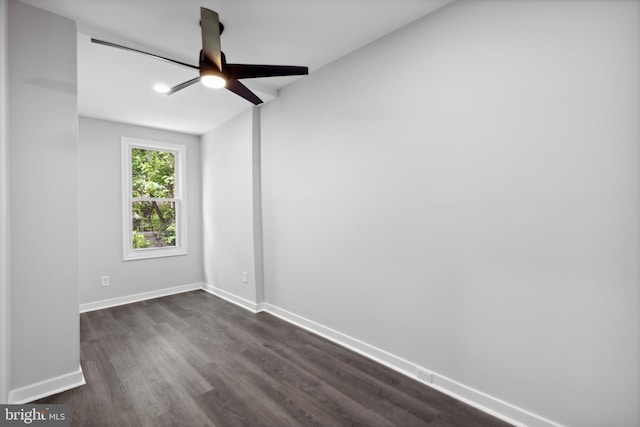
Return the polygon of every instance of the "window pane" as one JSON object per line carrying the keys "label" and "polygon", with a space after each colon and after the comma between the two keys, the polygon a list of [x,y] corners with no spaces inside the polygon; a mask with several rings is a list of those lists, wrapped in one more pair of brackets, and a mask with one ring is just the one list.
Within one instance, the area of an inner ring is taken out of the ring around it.
{"label": "window pane", "polygon": [[160,198],[175,198],[175,155],[170,152],[137,148],[133,148],[131,152],[132,178],[132,196],[137,197]]}
{"label": "window pane", "polygon": [[132,239],[133,248],[138,249],[164,247],[176,247],[176,206],[174,201],[134,201],[132,204],[132,228],[133,232]]}

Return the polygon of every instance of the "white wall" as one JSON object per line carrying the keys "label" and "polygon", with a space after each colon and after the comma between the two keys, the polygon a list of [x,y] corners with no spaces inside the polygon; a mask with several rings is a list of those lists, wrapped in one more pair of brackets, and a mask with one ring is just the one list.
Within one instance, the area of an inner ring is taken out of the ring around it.
{"label": "white wall", "polygon": [[285,88],[277,100],[261,108],[265,282],[266,301],[363,341],[535,414],[569,426],[639,426],[639,309],[638,272],[639,132],[638,1],[459,1],[457,2]]}
{"label": "white wall", "polygon": [[[199,137],[190,135],[81,117],[80,122],[80,170],[80,204],[79,209],[80,245],[80,303],[84,304],[202,282],[203,278],[202,253],[202,221],[200,151]],[[128,261],[123,261],[122,247],[121,140],[124,136],[183,145],[187,147],[188,255]],[[101,276],[110,276],[111,286],[101,287]]]}
{"label": "white wall", "polygon": [[78,264],[78,135],[76,69],[76,28],[74,22],[11,0],[8,5],[8,96],[9,114],[8,118],[10,162],[10,233],[11,337],[11,391],[58,377],[73,376],[79,369]]}
{"label": "white wall", "polygon": [[0,0],[0,231],[0,368],[0,405],[7,402],[10,383],[10,370],[9,366],[10,354],[9,344],[10,340],[10,306],[9,301],[10,297],[8,265],[9,231],[8,204],[8,178],[7,105],[7,60],[8,4],[6,0]]}
{"label": "white wall", "polygon": [[[208,285],[254,304],[261,301],[262,294],[261,253],[261,235],[257,221],[253,222],[259,214],[258,199],[254,198],[254,186],[259,184],[259,163],[254,161],[258,149],[255,131],[257,125],[257,108],[245,111],[216,129],[202,136],[201,142],[203,171],[203,220],[205,280]],[[247,273],[249,283],[243,283],[243,272]]]}

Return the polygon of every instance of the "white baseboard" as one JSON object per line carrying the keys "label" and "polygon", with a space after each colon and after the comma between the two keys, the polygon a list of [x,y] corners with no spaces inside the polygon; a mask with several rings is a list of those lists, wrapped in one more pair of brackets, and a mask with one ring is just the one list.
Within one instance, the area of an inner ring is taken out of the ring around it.
{"label": "white baseboard", "polygon": [[535,414],[492,396],[444,376],[436,373],[432,373],[432,382],[426,384],[461,401],[477,408],[485,412],[512,424],[519,427],[562,427],[562,425]]}
{"label": "white baseboard", "polygon": [[30,402],[86,384],[81,367],[79,367],[77,371],[66,374],[10,391],[8,402],[10,404],[22,404]]}
{"label": "white baseboard", "polygon": [[219,297],[235,304],[252,312],[252,313],[256,313],[264,309],[264,303],[257,303],[238,296],[227,291],[218,288],[212,285],[204,283],[202,289],[209,293]]}
{"label": "white baseboard", "polygon": [[273,305],[269,303],[265,303],[265,311],[286,321],[330,340],[375,361],[391,368],[405,375],[413,377],[415,373],[415,364],[371,345],[308,319]]}
{"label": "white baseboard", "polygon": [[93,302],[81,304],[79,306],[80,313],[102,309],[131,303],[170,295],[180,293],[196,290],[203,289],[205,284],[199,282],[196,283],[173,287],[147,292],[109,299]]}

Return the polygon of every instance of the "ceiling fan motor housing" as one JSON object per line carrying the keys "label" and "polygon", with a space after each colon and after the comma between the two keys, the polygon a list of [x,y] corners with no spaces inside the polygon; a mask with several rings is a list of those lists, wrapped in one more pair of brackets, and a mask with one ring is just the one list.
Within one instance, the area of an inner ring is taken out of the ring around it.
{"label": "ceiling fan motor housing", "polygon": [[224,54],[222,54],[222,61],[223,69],[221,70],[218,69],[217,65],[210,61],[205,58],[202,49],[200,52],[199,69],[199,73],[201,77],[209,75],[210,77],[211,75],[224,78],[225,80],[229,77],[224,73],[224,65],[225,63]]}

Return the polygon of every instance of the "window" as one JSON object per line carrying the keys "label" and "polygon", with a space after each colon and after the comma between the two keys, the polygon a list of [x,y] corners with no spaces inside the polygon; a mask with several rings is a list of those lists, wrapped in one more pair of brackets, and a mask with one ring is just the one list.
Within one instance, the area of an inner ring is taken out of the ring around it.
{"label": "window", "polygon": [[180,255],[187,254],[186,237],[185,165],[186,157],[186,146],[122,137],[123,203],[123,260],[130,260]]}

